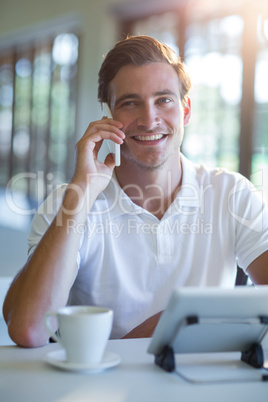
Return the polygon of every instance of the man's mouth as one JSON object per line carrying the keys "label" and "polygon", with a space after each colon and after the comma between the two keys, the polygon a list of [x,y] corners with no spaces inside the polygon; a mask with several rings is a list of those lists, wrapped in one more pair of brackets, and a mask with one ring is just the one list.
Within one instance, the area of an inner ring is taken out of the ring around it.
{"label": "man's mouth", "polygon": [[153,141],[158,140],[164,137],[164,135],[162,134],[154,134],[152,135],[148,135],[144,136],[140,135],[138,136],[134,136],[135,139],[139,141]]}

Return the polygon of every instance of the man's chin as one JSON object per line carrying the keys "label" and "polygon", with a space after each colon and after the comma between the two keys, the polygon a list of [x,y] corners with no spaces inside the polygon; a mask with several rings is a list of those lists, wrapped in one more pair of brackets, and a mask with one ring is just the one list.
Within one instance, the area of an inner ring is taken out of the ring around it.
{"label": "man's chin", "polygon": [[127,165],[132,164],[144,171],[155,171],[163,168],[167,160],[167,158],[147,158],[135,157],[137,158],[131,157],[133,158],[128,158]]}

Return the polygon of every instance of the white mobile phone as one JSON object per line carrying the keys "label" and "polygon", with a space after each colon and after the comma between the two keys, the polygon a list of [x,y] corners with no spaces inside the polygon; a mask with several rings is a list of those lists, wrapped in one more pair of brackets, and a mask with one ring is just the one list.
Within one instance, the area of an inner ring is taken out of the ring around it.
{"label": "white mobile phone", "polygon": [[121,161],[120,152],[120,144],[118,144],[110,140],[107,140],[107,144],[110,151],[111,152],[115,154],[115,166],[120,166]]}
{"label": "white mobile phone", "polygon": [[[120,166],[121,161],[120,150],[120,144],[118,144],[110,140],[107,140],[107,144],[110,151],[111,152],[115,154],[115,166]],[[112,116],[109,108],[107,104],[104,104],[105,111],[106,115],[108,118],[112,118]]]}

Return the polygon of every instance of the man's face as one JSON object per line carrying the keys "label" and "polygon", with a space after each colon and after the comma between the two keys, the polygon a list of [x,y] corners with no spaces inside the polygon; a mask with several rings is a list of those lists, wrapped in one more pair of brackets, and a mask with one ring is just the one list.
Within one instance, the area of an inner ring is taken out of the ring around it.
{"label": "man's face", "polygon": [[183,138],[184,128],[184,124],[187,123],[190,115],[190,106],[184,109],[181,102],[179,79],[175,71],[171,65],[164,63],[152,63],[144,66],[140,66],[128,65],[121,68],[110,84],[110,108],[114,119],[120,121],[123,125],[122,129],[126,136],[124,143],[121,147],[121,153],[122,159],[129,163],[135,163],[146,169],[156,169],[164,165],[168,168],[174,166],[174,162],[178,160],[178,152]]}

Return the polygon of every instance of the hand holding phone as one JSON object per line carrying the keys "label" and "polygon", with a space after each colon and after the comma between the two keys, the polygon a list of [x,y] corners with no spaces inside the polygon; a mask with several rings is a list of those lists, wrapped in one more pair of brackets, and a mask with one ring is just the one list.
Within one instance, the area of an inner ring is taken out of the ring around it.
{"label": "hand holding phone", "polygon": [[[121,161],[120,150],[120,144],[118,144],[110,140],[107,140],[107,144],[110,151],[111,152],[115,154],[115,166],[120,166]],[[110,111],[110,110],[107,104],[105,104],[105,111],[108,118],[112,118]]]}
{"label": "hand holding phone", "polygon": [[120,152],[120,144],[118,144],[110,140],[107,140],[107,144],[110,151],[111,152],[115,154],[115,166],[120,166],[121,161]]}

